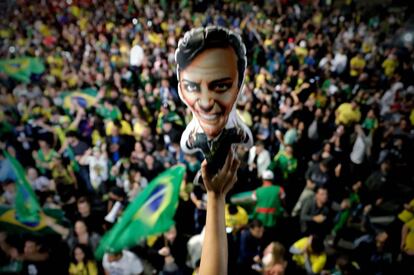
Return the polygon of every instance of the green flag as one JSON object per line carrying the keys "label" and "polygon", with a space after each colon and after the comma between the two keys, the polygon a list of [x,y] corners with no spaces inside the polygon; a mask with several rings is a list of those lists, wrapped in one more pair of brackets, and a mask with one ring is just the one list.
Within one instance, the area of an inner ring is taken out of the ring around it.
{"label": "green flag", "polygon": [[95,254],[98,259],[101,259],[106,251],[110,250],[116,252],[135,245],[146,236],[157,234],[168,231],[174,223],[173,219],[178,203],[179,192],[181,183],[186,169],[182,166],[175,166],[162,173],[157,177],[136,197],[134,201],[130,203],[122,215],[112,229],[104,235]]}
{"label": "green flag", "polygon": [[34,226],[40,223],[40,216],[41,208],[36,196],[33,191],[26,177],[25,172],[19,161],[12,156],[5,150],[3,152],[5,156],[9,161],[16,176],[16,183],[17,191],[15,203],[15,212],[16,220],[20,222],[29,226]]}
{"label": "green flag", "polygon": [[44,72],[45,68],[44,64],[42,60],[38,58],[24,57],[12,59],[4,60],[0,60],[0,72],[4,73],[9,76],[17,80],[25,83],[29,83],[31,74],[40,74]]}

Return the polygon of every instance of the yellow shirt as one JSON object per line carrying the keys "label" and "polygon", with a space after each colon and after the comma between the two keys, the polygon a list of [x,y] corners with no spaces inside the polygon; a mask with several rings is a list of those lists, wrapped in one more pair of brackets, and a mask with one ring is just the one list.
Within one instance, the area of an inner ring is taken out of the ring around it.
{"label": "yellow shirt", "polygon": [[353,122],[359,122],[361,118],[361,114],[359,110],[360,109],[353,109],[351,103],[344,103],[339,106],[337,110],[338,114],[336,118],[336,124],[341,124],[341,123],[347,126]]}
{"label": "yellow shirt", "polygon": [[98,273],[97,266],[95,265],[97,264],[92,261],[88,261],[86,267],[85,267],[84,263],[80,263],[74,264],[76,263],[71,263],[69,269],[69,274],[72,275],[97,275]]}
{"label": "yellow shirt", "polygon": [[382,67],[384,68],[384,74],[388,77],[389,77],[393,76],[394,72],[398,65],[398,61],[393,59],[388,58],[382,63]]}
{"label": "yellow shirt", "polygon": [[[398,217],[402,222],[406,223],[414,219],[414,213],[405,209],[398,215]],[[409,203],[409,207],[412,209],[414,209],[414,199],[412,199]]]}
{"label": "yellow shirt", "polygon": [[[132,130],[131,126],[127,121],[123,120],[121,120],[121,125],[120,134],[125,135],[132,135]],[[111,133],[112,129],[114,125],[113,121],[108,121],[106,124],[105,132],[108,137]]]}
{"label": "yellow shirt", "polygon": [[304,58],[308,55],[308,50],[305,48],[299,47],[295,47],[295,52],[301,64],[305,63],[304,62]]}
{"label": "yellow shirt", "polygon": [[406,223],[407,228],[408,226],[409,231],[406,237],[405,242],[405,249],[410,250],[414,250],[414,220],[413,218],[410,222]]}
{"label": "yellow shirt", "polygon": [[145,130],[146,129],[149,127],[141,121],[136,122],[133,126],[133,132],[136,137],[139,138],[141,137]]}
{"label": "yellow shirt", "polygon": [[[328,256],[324,253],[320,254],[321,255],[311,254],[309,255],[313,273],[320,273],[323,269],[326,263],[327,257]],[[304,250],[306,246],[307,246],[309,241],[309,237],[305,237],[293,243],[293,247],[299,250]],[[292,258],[296,263],[297,265],[301,267],[305,267],[305,256],[302,254],[294,254]]]}
{"label": "yellow shirt", "polygon": [[238,212],[234,215],[230,215],[229,210],[229,205],[226,205],[225,214],[225,221],[226,227],[239,228],[247,224],[248,222],[248,215],[246,211],[242,207],[238,206],[237,207]]}
{"label": "yellow shirt", "polygon": [[256,77],[255,82],[256,88],[261,88],[266,82],[266,78],[264,74],[258,74]]}
{"label": "yellow shirt", "polygon": [[350,70],[350,75],[354,77],[358,75],[360,71],[362,71],[364,68],[366,64],[365,60],[362,58],[360,58],[356,56],[352,58],[350,62],[351,72]]}

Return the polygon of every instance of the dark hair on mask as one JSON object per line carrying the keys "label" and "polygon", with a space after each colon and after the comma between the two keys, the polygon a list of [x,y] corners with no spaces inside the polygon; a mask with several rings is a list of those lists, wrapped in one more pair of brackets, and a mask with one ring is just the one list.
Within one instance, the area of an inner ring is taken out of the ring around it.
{"label": "dark hair on mask", "polygon": [[185,33],[184,37],[179,40],[178,46],[175,55],[175,60],[177,64],[177,76],[178,80],[180,71],[185,69],[196,57],[200,53],[205,50],[215,48],[226,48],[231,47],[235,52],[237,57],[237,61],[239,80],[238,86],[240,88],[243,82],[244,74],[247,62],[246,55],[246,49],[240,35],[228,29],[216,26],[210,26],[205,28],[199,28],[193,29]]}

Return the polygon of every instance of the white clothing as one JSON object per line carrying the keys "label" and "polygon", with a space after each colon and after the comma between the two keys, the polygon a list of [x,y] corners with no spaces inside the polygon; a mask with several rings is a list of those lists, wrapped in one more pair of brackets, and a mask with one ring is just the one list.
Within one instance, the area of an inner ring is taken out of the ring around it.
{"label": "white clothing", "polygon": [[107,271],[109,275],[132,275],[141,274],[144,270],[141,260],[133,253],[124,249],[122,252],[123,254],[119,260],[115,262],[108,262],[108,256],[109,255],[105,254],[103,260],[103,268]]}
{"label": "white clothing", "polygon": [[[271,161],[270,153],[265,149],[258,155],[256,162],[257,172],[257,176],[260,178],[265,170],[267,170],[268,166],[270,165]],[[249,150],[249,154],[248,163],[249,165],[253,163],[256,157],[256,146],[254,146]]]}

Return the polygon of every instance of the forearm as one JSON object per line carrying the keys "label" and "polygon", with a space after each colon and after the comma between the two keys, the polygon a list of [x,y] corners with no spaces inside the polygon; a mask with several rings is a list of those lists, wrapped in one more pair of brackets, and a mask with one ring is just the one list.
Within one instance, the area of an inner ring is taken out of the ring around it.
{"label": "forearm", "polygon": [[44,261],[48,259],[49,258],[49,254],[46,252],[42,253],[36,253],[29,255],[25,255],[23,256],[23,260],[39,262],[37,261]]}
{"label": "forearm", "polygon": [[310,256],[305,256],[305,268],[308,275],[310,275],[314,274],[312,267],[312,265],[310,261],[310,257],[309,259]]}
{"label": "forearm", "polygon": [[202,252],[202,259],[200,269],[200,274],[205,275],[214,274],[221,275],[227,274],[227,261],[228,257],[227,246],[227,237],[225,229],[225,195],[215,195],[209,192],[208,194],[206,226]]}

